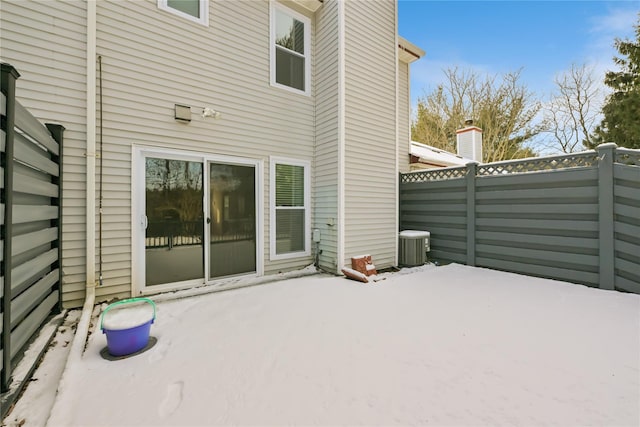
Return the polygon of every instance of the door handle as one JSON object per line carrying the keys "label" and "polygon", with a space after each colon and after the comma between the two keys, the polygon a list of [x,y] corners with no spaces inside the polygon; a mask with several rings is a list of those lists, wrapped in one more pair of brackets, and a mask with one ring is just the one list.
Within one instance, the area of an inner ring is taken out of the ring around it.
{"label": "door handle", "polygon": [[209,224],[210,224],[211,221],[209,217],[206,218],[206,223]]}
{"label": "door handle", "polygon": [[143,229],[145,229],[146,231],[148,224],[148,219],[146,215],[142,215],[141,226],[142,224]]}

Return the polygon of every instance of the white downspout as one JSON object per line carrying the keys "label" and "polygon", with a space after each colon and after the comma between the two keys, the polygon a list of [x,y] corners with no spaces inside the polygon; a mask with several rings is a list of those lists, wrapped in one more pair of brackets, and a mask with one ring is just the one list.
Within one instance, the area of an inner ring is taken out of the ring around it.
{"label": "white downspout", "polygon": [[96,51],[96,0],[87,0],[87,73],[86,90],[87,94],[86,109],[86,120],[87,124],[86,135],[86,247],[86,289],[95,288],[96,283],[95,276],[95,216],[96,212],[95,191],[96,184],[95,180],[96,162]]}
{"label": "white downspout", "polygon": [[87,100],[86,107],[87,126],[86,131],[86,159],[87,163],[86,172],[86,275],[85,302],[82,315],[74,338],[82,341],[79,355],[82,354],[89,326],[91,314],[95,300],[96,275],[95,260],[95,234],[96,228],[95,223],[96,209],[95,192],[96,182],[95,178],[96,166],[96,72],[97,18],[97,0],[87,0],[87,47],[86,66],[87,70],[86,83]]}
{"label": "white downspout", "polygon": [[[86,70],[86,138],[87,142],[86,153],[87,164],[86,175],[86,283],[85,300],[82,312],[69,352],[68,356],[58,387],[58,391],[64,388],[66,384],[74,384],[74,372],[73,367],[78,365],[81,360],[91,322],[92,313],[95,302],[95,161],[96,133],[96,45],[97,37],[96,32],[97,0],[86,0],[87,8],[87,31]],[[61,403],[58,392],[47,422],[47,426],[57,426],[64,425],[68,410],[71,406]]]}

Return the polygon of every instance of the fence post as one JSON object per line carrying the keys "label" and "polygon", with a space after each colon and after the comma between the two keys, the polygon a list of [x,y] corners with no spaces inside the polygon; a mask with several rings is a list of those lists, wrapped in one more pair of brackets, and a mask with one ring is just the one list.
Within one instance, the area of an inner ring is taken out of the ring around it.
{"label": "fence post", "polygon": [[57,201],[58,213],[57,220],[55,221],[58,232],[57,242],[56,246],[58,250],[58,257],[56,265],[58,269],[58,298],[57,311],[59,314],[62,310],[62,222],[62,204],[63,182],[63,143],[65,127],[59,124],[45,123],[46,126],[53,138],[58,144],[59,148],[57,156],[52,153],[51,155],[52,159],[58,166],[58,177],[52,180],[58,187],[58,196]]}
{"label": "fence post", "polygon": [[466,176],[466,205],[467,209],[466,216],[466,237],[466,255],[467,259],[466,264],[470,266],[475,266],[475,236],[476,220],[475,203],[476,199],[475,195],[476,189],[476,176],[478,163],[474,162],[470,162],[466,164],[467,171]]}
{"label": "fence post", "polygon": [[3,228],[4,232],[2,233],[3,245],[2,275],[4,279],[2,319],[3,324],[2,335],[3,357],[0,379],[0,392],[8,391],[11,369],[11,307],[12,295],[11,291],[12,245],[13,177],[14,140],[15,130],[15,81],[20,75],[14,67],[3,62],[0,66],[0,85],[1,91],[5,96],[6,101],[5,116],[2,127],[5,133],[5,148],[2,158],[2,166],[4,170],[4,189],[3,196],[4,209]]}
{"label": "fence post", "polygon": [[597,147],[598,159],[598,190],[599,234],[599,288],[610,290],[615,290],[614,225],[614,188],[613,169],[616,144],[614,143],[601,144]]}

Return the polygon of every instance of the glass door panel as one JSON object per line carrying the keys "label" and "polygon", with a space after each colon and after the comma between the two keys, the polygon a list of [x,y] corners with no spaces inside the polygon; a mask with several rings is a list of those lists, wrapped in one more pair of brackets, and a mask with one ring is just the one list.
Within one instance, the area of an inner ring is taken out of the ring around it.
{"label": "glass door panel", "polygon": [[145,157],[145,212],[147,223],[145,234],[145,284],[149,286],[204,278],[204,258],[203,163],[190,161]]}
{"label": "glass door panel", "polygon": [[210,217],[208,221],[209,225],[210,244],[209,263],[209,279],[254,272],[256,271],[256,226],[255,185],[255,166],[209,163],[209,191]]}

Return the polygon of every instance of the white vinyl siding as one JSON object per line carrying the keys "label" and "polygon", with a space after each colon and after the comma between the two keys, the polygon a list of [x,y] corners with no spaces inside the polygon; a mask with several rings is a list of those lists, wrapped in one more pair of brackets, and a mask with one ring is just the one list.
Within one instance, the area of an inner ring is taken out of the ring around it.
{"label": "white vinyl siding", "polygon": [[270,170],[271,182],[271,195],[270,204],[271,226],[270,256],[271,260],[292,258],[310,255],[310,162],[283,158],[271,158]]}
{"label": "white vinyl siding", "polygon": [[332,272],[337,272],[337,247],[338,243],[337,228],[338,209],[337,205],[338,189],[338,85],[339,74],[338,67],[338,5],[336,0],[327,0],[316,13],[317,24],[315,81],[316,85],[316,143],[315,162],[313,170],[315,192],[314,196],[315,228],[319,230],[321,235],[320,246],[319,264],[322,269]]}
{"label": "white vinyl siding", "polygon": [[[132,276],[132,156],[135,147],[181,150],[215,156],[235,156],[265,164],[273,157],[293,157],[309,164],[311,197],[306,232],[318,227],[321,235],[319,263],[322,268],[333,272],[355,254],[370,253],[379,269],[391,265],[395,256],[396,152],[396,123],[395,1],[373,0],[367,2],[326,0],[314,14],[287,2],[288,6],[309,21],[308,96],[300,96],[300,91],[276,90],[271,84],[270,1],[208,1],[209,26],[198,25],[160,9],[157,0],[132,1],[102,0],[97,3],[97,55],[102,57],[103,103],[96,106],[98,118],[103,118],[103,193],[102,286],[97,288],[97,302],[131,296],[131,288],[139,288]],[[23,76],[17,80],[20,100],[43,121],[65,125],[64,177],[63,298],[67,307],[82,305],[85,290],[86,94],[86,2],[1,0],[2,60],[13,64]],[[259,178],[264,227],[262,251],[265,275],[300,269],[313,261],[313,255],[270,260],[270,168],[263,168]],[[174,104],[192,106],[192,122],[182,124],[174,119]],[[221,119],[204,118],[199,114],[204,106],[221,112]],[[346,50],[340,53],[339,21],[347,28],[344,40]],[[344,54],[346,74],[342,73],[338,56]],[[345,240],[340,243],[339,228],[344,226]],[[344,155],[341,154],[342,129],[345,133]],[[345,205],[339,210],[342,187]],[[344,164],[345,176],[341,181],[340,164]],[[346,87],[343,106],[340,85]],[[346,16],[338,16],[344,8]]]}
{"label": "white vinyl siding", "polygon": [[64,135],[63,174],[63,238],[62,242],[63,302],[65,307],[81,305],[85,295],[85,218],[86,146],[86,3],[81,1],[69,2],[2,0],[0,4],[0,25],[1,31],[0,56],[1,60],[14,66],[21,76],[15,83],[18,101],[42,122],[62,124],[66,129]]}
{"label": "white vinyl siding", "polygon": [[[310,96],[304,97],[290,91],[274,90],[270,83],[269,4],[268,0],[209,2],[209,27],[202,26],[159,9],[157,0],[135,1],[102,0],[97,3],[97,54],[102,57],[103,81],[103,240],[103,284],[96,289],[97,301],[129,297],[132,289],[132,181],[131,176],[132,146],[167,148],[238,157],[268,162],[269,156],[290,156],[293,149],[297,158],[311,162],[314,154],[315,114],[314,84],[309,80]],[[63,296],[66,307],[81,306],[85,293],[86,185],[86,2],[3,0],[1,6],[2,60],[13,65],[22,75],[17,82],[20,101],[43,121],[65,125],[64,177]],[[309,256],[273,261],[265,258],[264,273],[270,274],[302,268],[313,261]],[[260,176],[264,225],[269,224],[269,168]],[[174,120],[174,104],[191,105],[195,113],[189,125]],[[211,107],[223,114],[219,120],[203,119],[198,113],[198,108]],[[262,253],[269,254],[269,229],[265,226]],[[314,34],[314,19],[310,19],[310,33]],[[312,53],[314,44],[311,37],[309,46]]]}
{"label": "white vinyl siding", "polygon": [[207,26],[209,25],[208,6],[209,0],[158,0],[158,8],[174,14],[182,18]]}
{"label": "white vinyl siding", "polygon": [[[118,234],[105,236],[105,286],[124,293],[131,284],[130,254],[131,250],[131,145],[194,151],[268,161],[270,155],[288,156],[294,146],[297,158],[309,161],[313,159],[314,125],[314,99],[285,91],[275,91],[269,84],[269,23],[269,1],[231,2],[209,2],[210,27],[197,26],[164,13],[159,13],[153,2],[102,1],[98,3],[98,54],[103,55],[104,86],[105,198],[104,216],[109,219],[109,227]],[[273,261],[265,260],[265,275],[300,268],[312,262],[311,256]],[[174,103],[193,106],[192,121],[187,124],[174,121]],[[265,225],[269,224],[269,178],[267,169],[260,181],[264,188]],[[221,119],[202,118],[197,108],[210,107],[221,112]],[[269,254],[269,229],[265,226],[264,253]],[[206,55],[202,54],[202,45],[209,46]]]}
{"label": "white vinyl siding", "polygon": [[396,216],[397,193],[396,188],[396,134],[396,51],[395,2],[380,0],[371,0],[364,2],[345,2],[346,28],[345,123],[345,241],[344,264],[350,266],[350,257],[361,254],[371,254],[377,268],[391,267],[395,262],[397,233]]}
{"label": "white vinyl siding", "polygon": [[411,111],[409,81],[409,64],[398,60],[398,168],[399,172],[404,173],[409,172],[410,133],[410,117]]}

